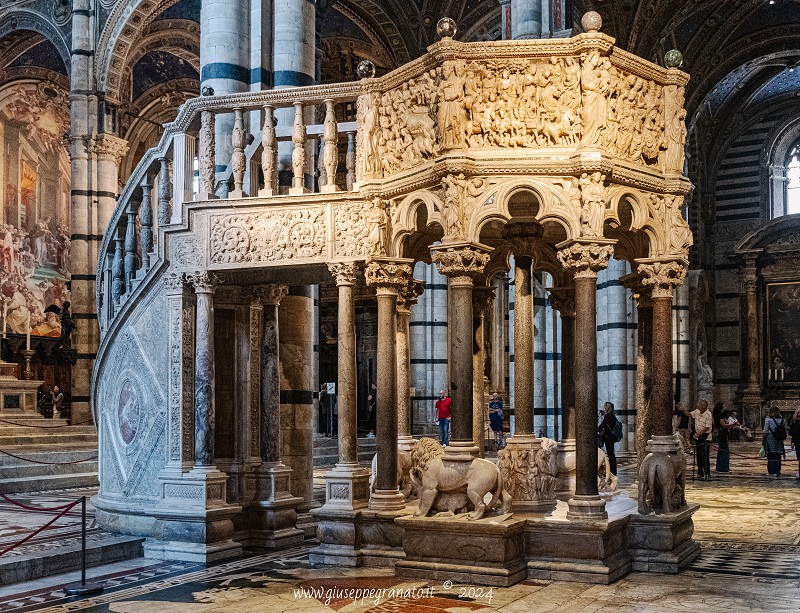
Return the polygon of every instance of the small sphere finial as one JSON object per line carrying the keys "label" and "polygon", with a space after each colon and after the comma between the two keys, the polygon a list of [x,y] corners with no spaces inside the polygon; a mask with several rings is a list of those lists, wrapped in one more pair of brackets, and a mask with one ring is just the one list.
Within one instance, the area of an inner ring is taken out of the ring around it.
{"label": "small sphere finial", "polygon": [[374,63],[369,60],[363,60],[358,63],[356,69],[356,73],[358,77],[363,79],[368,78],[373,78],[375,75],[375,71],[376,71]]}
{"label": "small sphere finial", "polygon": [[664,58],[664,65],[668,68],[680,68],[683,62],[683,54],[679,50],[675,49],[671,49],[665,53]]}
{"label": "small sphere finial", "polygon": [[601,15],[595,11],[587,11],[582,17],[581,24],[585,31],[589,33],[599,32],[603,23]]}
{"label": "small sphere finial", "polygon": [[456,35],[457,29],[456,22],[449,17],[444,17],[439,20],[436,27],[438,35],[442,38],[452,38]]}

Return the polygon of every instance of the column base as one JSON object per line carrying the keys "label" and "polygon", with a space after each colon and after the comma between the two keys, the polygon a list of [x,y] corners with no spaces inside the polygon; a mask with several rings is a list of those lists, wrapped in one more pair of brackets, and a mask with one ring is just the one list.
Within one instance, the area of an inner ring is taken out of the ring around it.
{"label": "column base", "polygon": [[361,544],[360,512],[352,509],[337,508],[327,504],[322,507],[311,510],[311,514],[317,519],[317,537],[321,544],[309,551],[309,560],[310,564],[352,567],[360,567],[363,563],[363,557],[360,550]]}
{"label": "column base", "polygon": [[377,489],[371,493],[368,504],[368,509],[376,511],[396,511],[404,509],[406,504],[404,496],[398,489],[390,490],[381,490]]}
{"label": "column base", "polygon": [[478,456],[479,450],[472,440],[468,441],[451,441],[445,448],[442,458],[443,461],[470,462]]}
{"label": "column base", "polygon": [[576,449],[575,439],[562,439],[558,444],[557,464],[558,468],[556,491],[556,496],[558,500],[567,501],[574,495],[576,483],[575,455]]}
{"label": "column base", "polygon": [[355,510],[367,507],[370,496],[369,489],[371,470],[358,464],[337,464],[334,468],[328,471],[325,476],[326,501],[323,509]]}
{"label": "column base", "polygon": [[337,185],[333,184],[326,184],[320,188],[320,193],[334,193],[339,192],[341,191]]}
{"label": "column base", "polygon": [[698,510],[699,505],[691,504],[676,512],[658,515],[631,515],[629,527],[629,548],[633,571],[676,574],[685,568],[700,555],[700,545],[691,538],[693,533],[693,514]]}
{"label": "column base", "polygon": [[566,516],[567,520],[584,521],[605,521],[609,518],[606,509],[606,502],[598,495],[574,495],[568,502],[568,510]]}
{"label": "column base", "polygon": [[199,191],[195,196],[194,201],[201,201],[214,200],[219,198],[216,194],[203,191]]}
{"label": "column base", "polygon": [[278,195],[277,191],[270,188],[262,188],[258,190],[258,197],[271,197],[274,195]]}
{"label": "column base", "polygon": [[270,462],[259,465],[253,472],[255,483],[255,499],[247,506],[248,528],[242,537],[248,547],[269,549],[301,543],[304,539],[304,532],[297,528],[297,507],[303,502],[303,498],[292,496],[290,492],[291,469],[280,462]]}
{"label": "column base", "polygon": [[405,435],[401,436],[398,436],[397,442],[398,446],[398,451],[411,452],[413,448],[416,443],[416,439],[409,435]]}
{"label": "column base", "polygon": [[290,187],[288,191],[289,196],[290,195],[300,195],[304,194],[309,193],[309,190],[304,187]]}

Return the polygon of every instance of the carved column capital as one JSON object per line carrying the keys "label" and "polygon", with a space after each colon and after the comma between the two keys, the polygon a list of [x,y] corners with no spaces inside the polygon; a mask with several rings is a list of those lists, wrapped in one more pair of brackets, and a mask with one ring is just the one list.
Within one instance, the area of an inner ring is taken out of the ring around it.
{"label": "carved column capital", "polygon": [[472,278],[483,273],[485,268],[489,261],[491,248],[477,243],[450,243],[430,247],[431,257],[440,273],[453,279],[467,278],[471,282]]}
{"label": "carved column capital", "polygon": [[87,152],[94,154],[99,158],[113,159],[118,166],[121,163],[122,159],[128,151],[128,141],[109,134],[101,134],[87,139],[86,146]]}
{"label": "carved column capital", "polygon": [[199,271],[192,274],[188,275],[188,279],[194,287],[196,293],[206,293],[210,294],[214,293],[215,288],[219,281],[218,277],[208,271]]}
{"label": "carved column capital", "polygon": [[609,260],[613,254],[613,247],[616,241],[607,239],[595,239],[589,242],[567,241],[558,245],[557,257],[564,268],[573,270],[575,278],[595,278],[598,271],[607,267]]}
{"label": "carved column capital", "polygon": [[362,271],[363,265],[359,262],[337,262],[333,263],[328,263],[328,268],[331,274],[334,278],[337,286],[355,286]]}
{"label": "carved column capital", "polygon": [[416,279],[410,279],[406,287],[400,289],[398,294],[397,311],[410,312],[410,307],[417,304],[417,298],[424,293],[424,281]]}
{"label": "carved column capital", "polygon": [[530,257],[536,263],[538,254],[537,247],[537,240],[543,235],[543,229],[541,225],[536,223],[513,223],[505,226],[502,231],[502,237],[510,247],[512,254],[515,258],[522,257]]}
{"label": "carved column capital", "polygon": [[266,285],[253,286],[250,290],[251,303],[257,303],[265,306],[269,305],[278,306],[283,298],[288,294],[288,286],[283,284],[270,284]]}
{"label": "carved column capital", "polygon": [[472,293],[473,315],[478,316],[492,307],[495,297],[495,287],[477,286],[473,288]]}
{"label": "carved column capital", "polygon": [[409,259],[375,258],[371,258],[367,263],[365,271],[365,276],[367,285],[376,287],[379,292],[389,290],[396,293],[408,284],[412,274],[412,266],[413,260]]}
{"label": "carved column capital", "polygon": [[652,286],[647,286],[643,284],[642,276],[635,272],[620,277],[621,284],[632,292],[632,297],[637,303],[638,307],[652,307]]}
{"label": "carved column capital", "polygon": [[682,284],[687,272],[687,263],[684,261],[678,261],[672,260],[664,261],[648,259],[635,260],[638,264],[637,272],[641,275],[643,286],[651,288],[653,298],[672,297],[672,293],[674,289]]}
{"label": "carved column capital", "polygon": [[575,317],[575,292],[573,287],[555,287],[549,289],[549,301],[554,310],[560,311],[561,317]]}

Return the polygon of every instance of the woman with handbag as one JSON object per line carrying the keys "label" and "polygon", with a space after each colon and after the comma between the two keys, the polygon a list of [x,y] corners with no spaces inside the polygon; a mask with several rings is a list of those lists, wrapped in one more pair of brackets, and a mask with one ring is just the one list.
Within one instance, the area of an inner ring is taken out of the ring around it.
{"label": "woman with handbag", "polygon": [[786,427],[783,419],[777,406],[771,406],[769,416],[765,419],[764,430],[763,446],[766,453],[767,461],[768,474],[780,479],[781,465],[782,459],[785,455],[784,441],[786,437]]}

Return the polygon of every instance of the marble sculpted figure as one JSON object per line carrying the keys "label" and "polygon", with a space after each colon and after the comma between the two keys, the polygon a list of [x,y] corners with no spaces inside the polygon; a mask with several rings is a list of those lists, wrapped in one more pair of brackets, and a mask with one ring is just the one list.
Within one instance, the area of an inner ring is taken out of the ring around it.
{"label": "marble sculpted figure", "polygon": [[682,444],[677,444],[677,453],[673,454],[663,452],[649,453],[642,461],[639,472],[638,506],[640,514],[673,512],[686,505],[685,493],[686,485],[686,460]]}
{"label": "marble sculpted figure", "polygon": [[537,501],[555,501],[556,478],[558,471],[557,454],[558,442],[551,439],[543,438],[539,449],[529,449],[524,447],[510,446],[498,451],[498,467],[503,477],[504,486],[514,500]]}

